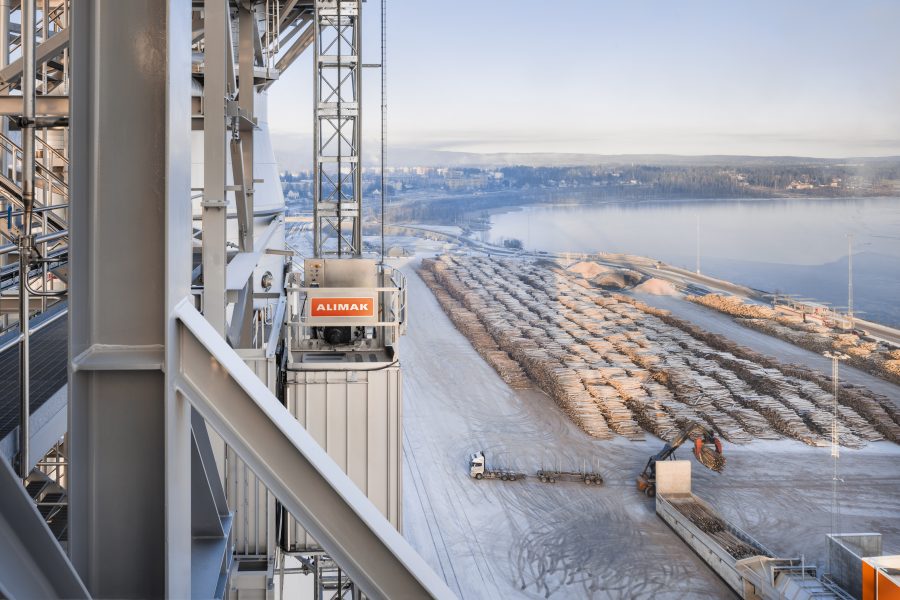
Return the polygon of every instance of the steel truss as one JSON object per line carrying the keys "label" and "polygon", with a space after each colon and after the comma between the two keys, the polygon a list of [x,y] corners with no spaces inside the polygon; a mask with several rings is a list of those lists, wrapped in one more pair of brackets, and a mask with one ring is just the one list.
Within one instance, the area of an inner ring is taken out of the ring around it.
{"label": "steel truss", "polygon": [[360,256],[362,248],[361,213],[361,124],[360,113],[361,91],[360,61],[361,39],[361,0],[316,0],[314,23],[316,28],[314,89],[315,94],[314,145],[315,160],[314,187],[314,256]]}
{"label": "steel truss", "polygon": [[[54,127],[72,117],[71,211],[49,169],[69,167],[45,140],[31,140],[24,154],[34,163],[34,144],[44,144],[43,161],[23,170],[22,195],[46,178],[44,206],[29,197],[27,213],[41,214],[41,232],[26,247],[57,242],[71,232],[68,435],[63,453],[58,447],[30,475],[66,491],[68,558],[35,505],[61,515],[64,495],[31,497],[5,460],[0,465],[0,597],[223,597],[233,564],[235,517],[217,468],[219,442],[208,434],[213,431],[334,559],[322,557],[315,563],[318,582],[371,598],[451,598],[451,592],[286,409],[248,364],[245,324],[253,310],[252,270],[270,249],[275,220],[263,231],[253,207],[253,170],[254,88],[264,88],[316,38],[332,41],[317,45],[317,66],[330,90],[317,97],[316,113],[335,128],[316,166],[334,185],[321,202],[332,209],[330,237],[325,245],[334,253],[358,257],[361,248],[359,146],[359,1],[203,0],[131,0],[127,2],[73,1],[70,33],[66,0],[24,0],[29,16],[41,1],[44,33],[58,12],[65,29],[38,44],[30,27],[24,37],[28,60],[11,65],[0,55],[0,83],[21,79],[25,98],[0,102],[0,114],[24,114],[35,128]],[[204,314],[198,312],[192,285],[193,246],[190,130],[204,128],[203,234]],[[68,82],[68,55],[72,57],[71,97],[35,96],[32,60],[43,66],[43,92],[49,90],[47,60],[50,52],[63,53],[62,81]],[[225,236],[227,194],[235,194],[239,246],[229,262]],[[284,312],[283,298],[267,333],[261,320],[257,337],[274,353]],[[9,24],[0,1],[0,37],[9,37]],[[230,329],[222,310],[226,304],[238,304]],[[273,70],[272,55],[278,46],[286,49]],[[233,170],[231,186],[225,178],[229,153]],[[202,68],[195,60],[206,49]]]}
{"label": "steel truss", "polygon": [[[280,552],[278,560],[278,573],[280,581],[279,600],[283,600],[285,576],[294,574],[313,575],[313,600],[360,600],[366,597],[360,588],[350,580],[337,563],[326,554],[319,552],[304,553]],[[285,561],[287,555],[296,558],[301,564],[301,568],[286,568]]]}

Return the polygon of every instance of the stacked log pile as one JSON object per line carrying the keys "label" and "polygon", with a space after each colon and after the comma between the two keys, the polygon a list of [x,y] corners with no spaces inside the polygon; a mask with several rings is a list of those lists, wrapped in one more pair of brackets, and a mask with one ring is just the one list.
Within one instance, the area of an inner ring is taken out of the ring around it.
{"label": "stacked log pile", "polygon": [[[516,259],[442,256],[432,261],[423,261],[422,275],[451,319],[506,381],[515,380],[524,373],[544,391],[585,431],[594,437],[609,437],[613,433],[639,440],[644,430],[668,441],[691,422],[707,424],[732,443],[745,443],[757,438],[774,439],[783,435],[814,445],[827,445],[833,416],[833,399],[827,386],[814,371],[803,372],[756,353],[628,297],[582,286],[578,276],[550,266]],[[839,394],[838,431],[841,444],[858,447],[882,437],[900,442],[900,420],[890,400],[846,385]]]}
{"label": "stacked log pile", "polygon": [[[744,380],[750,382],[757,381],[764,387],[769,385],[766,379],[773,378],[798,382],[803,381],[815,383],[825,395],[819,397],[819,407],[830,412],[834,397],[831,393],[833,386],[830,376],[801,365],[783,364],[774,359],[740,346],[724,337],[706,332],[692,323],[673,317],[666,311],[650,307],[627,296],[617,296],[623,302],[630,302],[648,314],[654,315],[665,323],[681,329],[698,341],[715,350],[710,356],[731,371],[742,371]],[[869,441],[885,439],[900,443],[900,409],[895,401],[862,387],[842,382],[839,393],[840,415],[852,423],[868,423],[852,430],[855,435]],[[790,428],[800,431],[795,422]],[[779,420],[783,421],[786,413]],[[767,412],[774,408],[769,406]],[[781,427],[788,425],[782,422]]]}
{"label": "stacked log pile", "polygon": [[745,301],[739,297],[716,294],[708,294],[703,296],[687,296],[688,300],[714,309],[734,317],[737,322],[745,326],[779,338],[804,348],[820,353],[829,350],[844,352],[850,356],[848,361],[851,365],[900,385],[900,350],[886,343],[863,339],[854,333],[849,333],[814,323],[805,323],[800,319],[783,315],[770,308]]}
{"label": "stacked log pile", "polygon": [[697,527],[712,538],[733,557],[738,560],[754,556],[760,555],[760,550],[745,542],[733,534],[722,519],[709,511],[702,505],[692,500],[686,499],[679,499],[671,503]]}
{"label": "stacked log pile", "polygon": [[689,296],[689,299],[694,302],[728,314],[737,317],[767,319],[773,319],[777,316],[775,310],[769,307],[750,303],[745,303],[740,297],[718,294],[707,294],[702,296]]}
{"label": "stacked log pile", "polygon": [[426,270],[419,274],[433,292],[439,303],[456,327],[470,342],[476,350],[495,370],[505,382],[515,389],[526,389],[530,387],[530,381],[517,362],[511,359],[507,353],[499,349],[491,336],[481,324],[476,316],[439,287],[436,283],[432,274]]}

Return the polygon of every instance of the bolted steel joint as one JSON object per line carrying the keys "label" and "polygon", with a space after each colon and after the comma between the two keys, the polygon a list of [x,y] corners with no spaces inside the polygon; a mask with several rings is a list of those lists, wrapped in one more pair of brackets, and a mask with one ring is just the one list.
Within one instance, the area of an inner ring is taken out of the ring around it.
{"label": "bolted steel joint", "polygon": [[39,251],[35,242],[35,234],[29,235],[20,235],[18,239],[18,247],[20,258],[23,261],[29,266],[34,263],[42,260],[42,256]]}

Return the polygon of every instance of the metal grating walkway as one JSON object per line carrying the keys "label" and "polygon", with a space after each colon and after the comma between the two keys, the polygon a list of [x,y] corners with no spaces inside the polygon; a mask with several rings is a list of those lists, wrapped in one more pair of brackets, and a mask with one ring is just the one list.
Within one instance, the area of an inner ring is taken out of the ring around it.
{"label": "metal grating walkway", "polygon": [[[31,320],[33,329],[41,324],[55,318],[56,319],[31,336],[31,409],[32,414],[49,398],[67,382],[68,330],[67,304],[63,302]],[[0,439],[4,438],[18,426],[19,410],[19,354],[16,340],[18,336],[18,327],[0,337],[0,390]]]}

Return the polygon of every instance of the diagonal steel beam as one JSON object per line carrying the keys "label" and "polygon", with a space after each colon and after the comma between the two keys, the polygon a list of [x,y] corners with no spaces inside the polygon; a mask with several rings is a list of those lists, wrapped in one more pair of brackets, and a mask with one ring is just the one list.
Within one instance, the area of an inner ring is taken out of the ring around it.
{"label": "diagonal steel beam", "polygon": [[0,596],[7,598],[90,598],[89,594],[74,568],[57,542],[22,484],[5,460],[0,459]]}
{"label": "diagonal steel beam", "polygon": [[379,512],[226,342],[215,331],[186,298],[175,309],[178,328],[179,373],[175,374],[177,388],[190,402],[196,411],[211,425],[298,521],[303,525],[369,598],[411,599],[430,598],[453,598],[452,592]]}
{"label": "diagonal steel beam", "polygon": [[282,55],[276,64],[276,68],[280,73],[286,71],[293,63],[312,43],[315,38],[315,26],[311,24],[304,29],[302,34],[292,46],[286,51]]}
{"label": "diagonal steel beam", "polygon": [[[65,29],[51,37],[46,41],[37,46],[35,50],[35,58],[37,65],[45,62],[52,58],[56,57],[69,47],[69,30]],[[1,70],[0,71],[0,81],[4,84],[13,84],[17,82],[21,79],[24,61],[20,57]]]}

